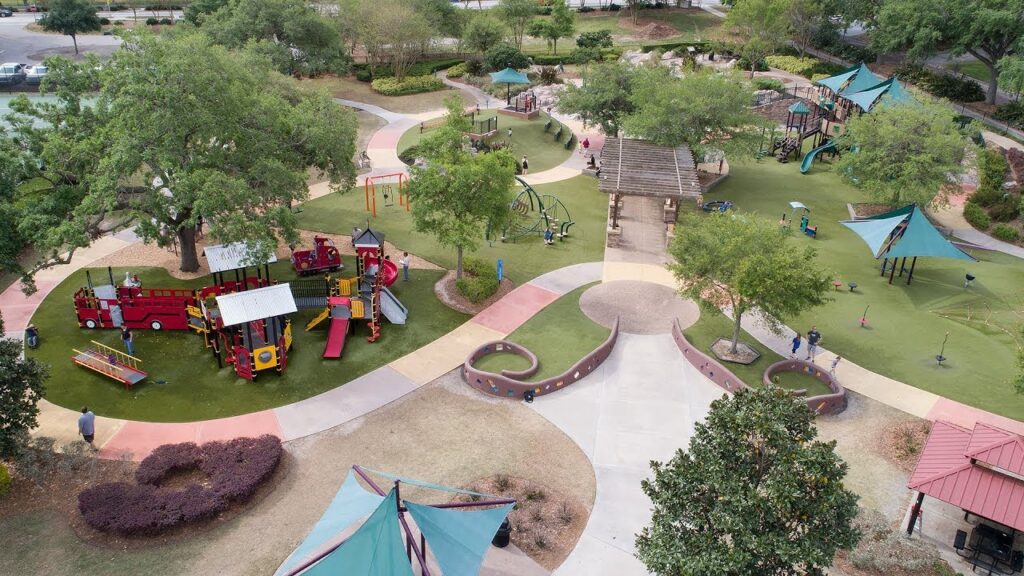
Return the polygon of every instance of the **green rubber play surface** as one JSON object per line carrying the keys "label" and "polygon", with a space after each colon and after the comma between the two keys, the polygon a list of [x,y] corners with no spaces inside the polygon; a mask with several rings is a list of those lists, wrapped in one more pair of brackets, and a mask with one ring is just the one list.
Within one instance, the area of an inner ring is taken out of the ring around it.
{"label": "green rubber play surface", "polygon": [[[607,198],[597,191],[596,178],[581,175],[564,181],[534,186],[539,195],[556,195],[567,207],[572,218],[576,223],[570,230],[570,237],[551,246],[545,246],[540,235],[524,237],[514,242],[503,243],[499,241],[489,242],[481,237],[477,250],[466,253],[493,262],[503,259],[505,275],[518,284],[526,282],[543,273],[573,264],[603,260],[607,205]],[[440,245],[433,237],[414,231],[411,215],[398,205],[383,208],[378,197],[378,216],[374,220],[366,210],[363,189],[357,189],[347,193],[328,195],[303,204],[303,212],[298,216],[300,228],[336,234],[351,234],[353,222],[365,222],[369,219],[373,228],[384,230],[387,240],[402,250],[406,250],[448,269],[454,269],[456,265],[456,253],[454,249]]]}
{"label": "green rubber play surface", "polygon": [[[838,222],[850,218],[846,203],[867,201],[861,192],[841,182],[828,163],[816,162],[808,175],[800,175],[797,163],[780,164],[772,159],[735,164],[729,177],[705,196],[707,200],[731,200],[740,213],[755,213],[776,222],[782,213],[790,214],[789,201],[799,201],[810,207],[810,224],[819,227],[817,240],[796,233],[790,240],[795,247],[812,244],[820,250],[816,265],[830,271],[842,284],[830,303],[786,320],[787,324],[805,334],[815,324],[823,336],[821,345],[872,371],[964,403],[1016,419],[1024,418],[1024,396],[1015,394],[1010,381],[1016,369],[1016,353],[1021,343],[1021,327],[1024,321],[1024,261],[998,252],[972,251],[981,262],[919,258],[911,286],[898,276],[891,286],[880,274],[880,264],[856,235]],[[941,366],[935,359],[947,331],[949,336]],[[968,289],[963,288],[966,272],[978,278]],[[858,323],[867,308],[867,328]],[[859,285],[852,293],[846,285],[852,281]]]}
{"label": "green rubber play surface", "polygon": [[[564,145],[568,140],[571,133],[566,127],[559,142],[554,140],[554,122],[551,130],[545,132],[546,115],[542,114],[540,118],[525,120],[497,113],[494,109],[483,110],[476,117],[478,121],[497,116],[497,134],[487,139],[488,142],[511,142],[511,151],[516,159],[520,161],[524,154],[528,156],[530,173],[534,174],[561,165],[572,153],[577,153],[578,145],[574,144],[569,150]],[[418,125],[405,132],[399,141],[397,148],[399,154],[431,133],[430,128],[421,133]],[[492,99],[492,105],[504,104],[504,99]],[[507,130],[511,127],[513,132],[510,140],[507,134]]]}
{"label": "green rubber play surface", "polygon": [[[538,357],[539,371],[526,381],[537,381],[563,373],[584,356],[602,344],[608,337],[610,330],[590,320],[579,308],[579,300],[582,294],[595,284],[590,284],[567,293],[546,307],[509,335],[507,339],[524,346]],[[480,369],[498,373],[502,370],[521,370],[530,366],[524,357],[507,353],[487,355],[474,365]]]}
{"label": "green rubber play surface", "polygon": [[[204,346],[202,338],[194,332],[134,330],[136,356],[143,360],[140,368],[148,372],[148,378],[128,391],[116,381],[71,364],[72,348],[84,349],[92,339],[121,350],[120,334],[115,330],[78,328],[71,295],[85,284],[85,271],[79,271],[56,287],[47,297],[32,319],[41,333],[41,346],[29,354],[49,364],[51,373],[46,392],[47,400],[74,410],[86,404],[99,415],[145,421],[174,422],[204,420],[248,413],[292,403],[340,386],[430,342],[464,322],[469,317],[444,306],[433,293],[433,285],[444,272],[413,270],[413,280],[407,283],[399,281],[390,289],[410,310],[409,323],[401,327],[384,323],[381,339],[374,343],[367,343],[368,328],[360,322],[348,339],[342,359],[322,359],[326,336],[325,325],[306,333],[303,326],[321,310],[301,310],[292,316],[294,341],[285,372],[279,376],[274,370],[261,372],[254,383],[237,377],[230,366],[218,370],[215,357]],[[131,268],[147,287],[183,288],[210,285],[209,276],[189,282],[172,278],[161,268]],[[272,278],[284,282],[295,278],[287,261],[270,266]],[[93,269],[93,281],[104,282],[106,270]],[[114,268],[114,279],[123,278],[127,268]],[[349,256],[343,258],[350,271],[355,264]]]}

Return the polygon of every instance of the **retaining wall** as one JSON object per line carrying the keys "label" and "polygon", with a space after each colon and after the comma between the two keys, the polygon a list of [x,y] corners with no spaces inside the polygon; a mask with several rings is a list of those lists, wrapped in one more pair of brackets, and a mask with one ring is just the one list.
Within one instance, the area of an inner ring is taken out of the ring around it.
{"label": "retaining wall", "polygon": [[[770,377],[781,370],[798,371],[809,371],[810,374],[824,383],[834,392],[830,394],[814,396],[805,398],[808,408],[817,414],[836,414],[845,410],[847,404],[846,391],[835,378],[815,364],[801,360],[782,360],[769,366],[763,377],[765,383],[771,383]],[[676,319],[672,328],[672,336],[684,357],[707,378],[727,392],[732,393],[749,387],[717,360],[695,347],[687,341]],[[794,395],[803,396],[806,391],[796,391]]]}
{"label": "retaining wall", "polygon": [[[489,342],[474,350],[464,362],[462,373],[464,380],[478,390],[488,394],[519,399],[529,390],[537,396],[554,392],[583,378],[598,368],[607,358],[615,346],[619,332],[619,319],[616,318],[609,336],[603,343],[576,363],[562,374],[536,382],[528,382],[522,381],[537,372],[539,365],[536,355],[521,345],[505,340]],[[530,363],[530,367],[519,371],[503,370],[500,374],[477,369],[473,365],[484,356],[495,353],[512,353],[526,358]]]}

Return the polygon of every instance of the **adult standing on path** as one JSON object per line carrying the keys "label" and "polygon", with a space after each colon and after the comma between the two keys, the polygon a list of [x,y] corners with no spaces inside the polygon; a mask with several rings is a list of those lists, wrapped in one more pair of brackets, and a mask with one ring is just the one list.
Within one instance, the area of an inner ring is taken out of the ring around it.
{"label": "adult standing on path", "polygon": [[806,359],[813,362],[816,354],[818,344],[821,338],[821,334],[817,331],[816,326],[812,326],[811,330],[807,333],[808,349],[808,355]]}
{"label": "adult standing on path", "polygon": [[127,352],[128,356],[134,356],[133,335],[130,329],[126,325],[122,325],[121,338]]}
{"label": "adult standing on path", "polygon": [[526,155],[524,155],[521,162],[522,168],[522,172],[523,176],[528,175],[528,160]]}
{"label": "adult standing on path", "polygon": [[78,430],[83,439],[91,448],[95,450],[94,443],[93,445],[95,429],[95,414],[86,406],[81,409],[81,415],[78,419]]}
{"label": "adult standing on path", "polygon": [[410,260],[408,252],[403,252],[403,257],[399,260],[402,267],[404,281],[409,281],[409,270]]}

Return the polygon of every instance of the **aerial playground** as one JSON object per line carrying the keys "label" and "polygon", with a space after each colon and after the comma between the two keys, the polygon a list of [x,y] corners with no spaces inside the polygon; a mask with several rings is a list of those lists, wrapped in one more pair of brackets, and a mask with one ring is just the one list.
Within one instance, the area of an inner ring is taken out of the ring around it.
{"label": "aerial playground", "polygon": [[[802,158],[800,172],[807,175],[816,159],[820,159],[826,155],[836,157],[843,148],[856,152],[855,144],[842,142],[844,122],[853,114],[869,113],[875,106],[883,102],[900,103],[913,102],[913,97],[903,86],[895,76],[885,79],[874,74],[865,64],[861,63],[832,76],[814,82],[817,101],[809,104],[801,99],[789,107],[782,137],[776,138],[773,129],[768,150],[762,149],[758,157],[771,154],[781,163]],[[811,142],[811,150],[803,153],[805,140]]]}

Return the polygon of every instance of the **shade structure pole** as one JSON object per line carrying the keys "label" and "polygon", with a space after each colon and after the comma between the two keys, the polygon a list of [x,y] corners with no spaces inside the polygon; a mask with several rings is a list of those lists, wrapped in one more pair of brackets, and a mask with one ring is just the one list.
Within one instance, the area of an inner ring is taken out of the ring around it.
{"label": "shade structure pole", "polygon": [[918,520],[925,495],[923,492],[919,492],[916,504],[912,507],[907,529],[908,536],[912,536],[914,528]]}
{"label": "shade structure pole", "polygon": [[886,269],[888,261],[888,258],[884,258],[883,261],[881,268],[880,276],[884,276]]}
{"label": "shade structure pole", "polygon": [[906,261],[906,257],[903,257],[901,261],[900,268],[900,274],[899,272],[900,277],[902,277],[906,267],[905,268]]}
{"label": "shade structure pole", "polygon": [[888,283],[892,284],[895,275],[896,269],[897,260],[895,257],[893,260],[889,278]]}
{"label": "shade structure pole", "polygon": [[916,264],[917,256],[913,257],[906,284],[909,285],[911,282],[913,275],[914,269]]}
{"label": "shade structure pole", "polygon": [[506,105],[509,106],[510,104],[510,97],[511,99],[510,92],[510,88],[511,84],[507,82],[507,94]]}

